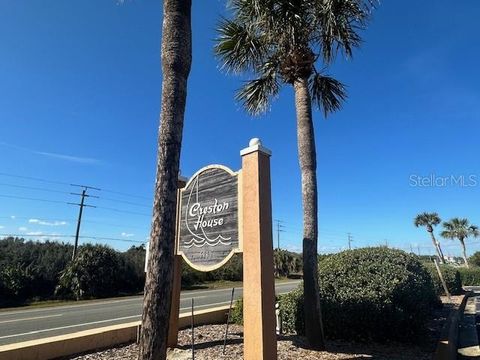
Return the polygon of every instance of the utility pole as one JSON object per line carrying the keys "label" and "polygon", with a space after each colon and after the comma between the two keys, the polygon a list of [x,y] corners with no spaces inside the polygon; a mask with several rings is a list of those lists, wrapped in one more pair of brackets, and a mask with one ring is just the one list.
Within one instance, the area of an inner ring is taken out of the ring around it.
{"label": "utility pole", "polygon": [[388,239],[384,239],[385,243],[385,245],[388,249]]}
{"label": "utility pole", "polygon": [[353,242],[353,236],[350,234],[352,233],[348,233],[348,246],[350,251],[351,249],[351,242]]}
{"label": "utility pole", "polygon": [[280,223],[284,223],[284,221],[280,220],[275,220],[277,229],[277,250],[280,250],[280,233],[286,231],[281,228],[285,228],[285,226]]}
{"label": "utility pole", "polygon": [[70,193],[73,195],[77,195],[81,196],[80,204],[76,203],[69,203],[67,204],[79,206],[79,212],[76,231],[74,247],[72,255],[72,261],[75,259],[77,251],[81,224],[82,216],[84,207],[88,207],[95,208],[95,206],[85,204],[85,198],[87,197],[98,198],[98,196],[88,195],[87,192],[88,189],[98,190],[99,191],[101,189],[88,186],[71,184],[71,186],[73,186],[82,187],[83,189],[81,194],[77,193]]}
{"label": "utility pole", "polygon": [[410,244],[410,253],[414,254],[412,253],[414,253],[412,244]]}

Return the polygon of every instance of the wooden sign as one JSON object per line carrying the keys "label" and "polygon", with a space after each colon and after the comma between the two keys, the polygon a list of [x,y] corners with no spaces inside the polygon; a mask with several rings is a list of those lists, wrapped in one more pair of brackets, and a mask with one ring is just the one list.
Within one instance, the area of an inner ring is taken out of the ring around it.
{"label": "wooden sign", "polygon": [[223,166],[217,165],[212,165],[201,169],[190,179],[185,188],[181,190],[179,210],[179,227],[177,245],[177,254],[182,256],[191,267],[200,271],[210,271],[218,268],[225,264],[235,252],[241,252],[239,228],[239,203],[238,198],[239,178],[238,174]]}

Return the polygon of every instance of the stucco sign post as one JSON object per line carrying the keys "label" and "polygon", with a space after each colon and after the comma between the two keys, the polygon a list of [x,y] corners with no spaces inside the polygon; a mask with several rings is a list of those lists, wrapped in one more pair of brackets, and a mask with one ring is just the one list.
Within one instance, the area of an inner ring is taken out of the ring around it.
{"label": "stucco sign post", "polygon": [[177,232],[173,290],[172,297],[172,311],[170,319],[169,347],[177,344],[181,273],[181,257],[191,267],[200,271],[211,271],[222,266],[237,252],[243,252],[244,360],[277,360],[277,355],[272,228],[271,190],[270,181],[270,151],[263,147],[259,139],[252,139],[248,147],[240,152],[242,160],[242,170],[235,172],[221,165],[211,165],[203,168],[193,175],[187,183],[182,182],[179,187],[177,217]]}

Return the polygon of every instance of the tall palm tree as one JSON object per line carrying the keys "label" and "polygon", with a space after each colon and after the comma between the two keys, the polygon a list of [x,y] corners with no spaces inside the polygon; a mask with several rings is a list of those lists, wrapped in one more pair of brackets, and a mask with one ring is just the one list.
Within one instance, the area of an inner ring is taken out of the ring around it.
{"label": "tall palm tree", "polygon": [[433,227],[441,223],[441,220],[437,213],[429,213],[425,212],[416,216],[414,220],[414,224],[417,228],[421,226],[426,227],[427,231],[430,235],[434,246],[436,250],[439,260],[445,265],[445,261],[443,253],[441,249],[440,242],[436,239],[433,231]]}
{"label": "tall palm tree", "polygon": [[448,239],[458,239],[462,246],[463,256],[466,267],[470,267],[469,266],[467,259],[465,241],[468,237],[478,237],[480,234],[478,226],[469,223],[468,219],[453,218],[449,221],[443,223],[444,231],[442,231],[441,236]]}
{"label": "tall palm tree", "polygon": [[323,110],[324,116],[339,109],[346,96],[344,84],[325,74],[325,67],[333,61],[338,49],[342,50],[347,57],[351,57],[353,48],[359,46],[361,41],[358,30],[364,27],[370,15],[372,1],[354,0],[231,0],[232,18],[220,20],[215,51],[223,63],[223,68],[232,72],[253,75],[254,79],[247,81],[235,96],[250,114],[256,115],[267,110],[271,99],[278,95],[282,85],[292,85],[295,95],[298,151],[302,182],[303,222],[303,251],[305,332],[311,346],[319,349],[324,348],[323,329],[321,315],[317,269],[317,239],[318,233],[317,208],[316,152],[312,111],[312,104]]}
{"label": "tall palm tree", "polygon": [[161,54],[163,78],[160,123],[158,138],[157,173],[156,178],[152,225],[150,237],[150,248],[149,265],[146,275],[139,354],[138,358],[142,360],[166,360],[167,339],[168,335],[173,275],[176,202],[180,155],[187,90],[187,81],[191,65],[191,0],[163,0],[163,21]]}

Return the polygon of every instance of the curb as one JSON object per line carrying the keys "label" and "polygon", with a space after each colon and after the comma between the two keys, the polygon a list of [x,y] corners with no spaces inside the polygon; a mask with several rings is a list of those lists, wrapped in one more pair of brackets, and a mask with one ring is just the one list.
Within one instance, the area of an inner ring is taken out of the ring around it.
{"label": "curb", "polygon": [[468,298],[474,294],[472,293],[468,293],[464,295],[464,296],[460,305],[458,309],[452,311],[449,315],[442,329],[439,341],[437,345],[436,350],[431,360],[456,360],[457,358],[458,337],[459,331],[459,324],[463,316],[466,305]]}
{"label": "curb", "polygon": [[[0,360],[45,360],[58,358],[91,351],[98,350],[136,341],[139,332],[141,321],[137,321],[129,323],[114,325],[63,335],[0,346]],[[201,325],[219,323],[224,323],[229,307],[228,305],[209,309],[194,311],[195,325]],[[179,315],[179,328],[184,328],[189,326],[191,322],[191,315],[187,313]]]}

